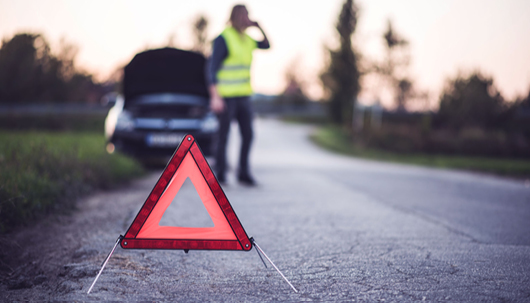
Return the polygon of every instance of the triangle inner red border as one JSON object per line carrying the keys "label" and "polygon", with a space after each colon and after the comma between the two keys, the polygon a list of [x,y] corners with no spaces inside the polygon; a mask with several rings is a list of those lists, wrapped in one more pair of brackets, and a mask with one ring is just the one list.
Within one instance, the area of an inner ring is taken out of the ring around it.
{"label": "triangle inner red border", "polygon": [[[121,242],[121,247],[127,249],[168,249],[201,250],[250,250],[252,245],[238,218],[192,135],[186,135],[175,152],[150,194],[126,233],[124,238]],[[199,194],[215,225],[213,228],[191,228],[159,226],[159,222],[163,214],[180,188],[186,177],[190,178],[198,190]]]}

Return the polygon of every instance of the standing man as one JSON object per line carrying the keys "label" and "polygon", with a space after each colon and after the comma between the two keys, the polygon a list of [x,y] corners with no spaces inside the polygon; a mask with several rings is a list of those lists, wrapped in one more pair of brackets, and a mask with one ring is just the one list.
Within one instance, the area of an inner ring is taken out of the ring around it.
{"label": "standing man", "polygon": [[[247,8],[243,5],[235,5],[232,10],[228,27],[214,40],[212,56],[208,61],[207,70],[207,77],[209,84],[209,90],[211,98],[210,106],[213,111],[218,114],[220,125],[219,129],[215,171],[218,180],[222,183],[226,182],[227,159],[226,155],[228,135],[232,119],[237,119],[242,140],[237,177],[240,183],[254,187],[256,183],[250,172],[249,165],[249,155],[251,143],[253,137],[252,120],[253,115],[250,102],[252,91],[250,77],[250,70],[252,59],[252,51],[257,48],[264,49],[271,48],[268,39],[258,23],[249,19]],[[245,33],[246,28],[254,26],[261,30],[263,37],[262,41],[257,42]]]}

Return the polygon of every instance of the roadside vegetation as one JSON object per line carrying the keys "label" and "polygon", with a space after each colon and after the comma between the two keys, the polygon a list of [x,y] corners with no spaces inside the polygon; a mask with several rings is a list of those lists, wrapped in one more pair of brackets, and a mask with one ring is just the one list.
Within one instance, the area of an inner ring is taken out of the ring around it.
{"label": "roadside vegetation", "polygon": [[[120,90],[123,70],[120,66],[106,81],[99,81],[88,71],[75,65],[79,47],[63,39],[56,43],[51,43],[42,32],[19,32],[10,37],[2,37],[0,44],[0,234],[44,216],[49,213],[68,211],[74,208],[77,199],[96,190],[111,188],[141,175],[144,171],[142,165],[135,160],[119,154],[108,155],[105,150],[104,127],[105,109],[97,105],[106,94]],[[198,16],[193,25],[195,40],[194,51],[205,53],[208,47],[206,32],[208,22],[204,16]],[[89,104],[93,110],[81,111]]]}
{"label": "roadside vegetation", "polygon": [[[43,34],[36,33],[19,33],[11,37],[3,37],[0,49],[0,113],[0,233],[4,233],[24,224],[28,224],[51,212],[67,212],[75,208],[75,202],[82,196],[100,189],[111,188],[138,176],[143,172],[141,165],[131,159],[119,154],[110,155],[106,153],[103,129],[105,115],[104,109],[95,112],[65,111],[67,105],[75,109],[76,105],[97,104],[103,95],[117,87],[116,79],[100,83],[95,81],[91,74],[77,67],[75,63],[78,47],[63,40],[53,49]],[[31,111],[35,106],[40,111]]]}
{"label": "roadside vegetation", "polygon": [[19,225],[28,223],[50,212],[63,212],[73,209],[78,198],[95,190],[111,188],[141,174],[143,170],[138,163],[122,155],[116,154],[111,155],[107,154],[104,148],[104,138],[101,133],[87,132],[14,131],[0,131],[0,190],[0,232],[6,232]]}
{"label": "roadside vegetation", "polygon": [[335,152],[347,155],[375,160],[385,161],[444,168],[458,169],[489,173],[508,176],[530,178],[530,160],[526,159],[500,158],[473,156],[452,155],[417,153],[402,153],[368,147],[359,143],[355,143],[347,132],[340,128],[332,125],[328,125],[319,127],[311,136],[312,141],[322,147]]}
{"label": "roadside vegetation", "polygon": [[[335,25],[337,43],[334,49],[327,47],[326,64],[320,75],[324,94],[323,99],[328,111],[328,122],[306,119],[286,119],[290,121],[300,121],[311,122],[318,125],[318,129],[312,136],[312,140],[321,146],[344,154],[373,159],[447,168],[463,169],[519,177],[530,177],[530,92],[510,100],[505,99],[497,88],[494,79],[478,70],[459,72],[453,77],[447,79],[436,106],[432,106],[429,92],[418,87],[409,69],[411,58],[411,46],[405,37],[397,32],[392,22],[388,20],[386,31],[382,33],[380,42],[384,49],[384,55],[378,58],[363,56],[356,44],[355,36],[357,21],[362,12],[353,0],[345,0]],[[410,112],[411,107],[423,105],[423,111]],[[367,104],[359,104],[360,95]]]}

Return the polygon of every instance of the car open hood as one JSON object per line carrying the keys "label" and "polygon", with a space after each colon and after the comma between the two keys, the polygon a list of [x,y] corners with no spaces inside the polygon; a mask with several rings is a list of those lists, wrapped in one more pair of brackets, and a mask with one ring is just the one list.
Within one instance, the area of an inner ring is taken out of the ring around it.
{"label": "car open hood", "polygon": [[158,49],[150,50],[137,54],[124,69],[123,92],[126,105],[129,100],[137,99],[144,95],[170,93],[182,95],[192,95],[205,98],[209,98],[205,75],[205,60],[204,56],[198,53],[171,48]]}

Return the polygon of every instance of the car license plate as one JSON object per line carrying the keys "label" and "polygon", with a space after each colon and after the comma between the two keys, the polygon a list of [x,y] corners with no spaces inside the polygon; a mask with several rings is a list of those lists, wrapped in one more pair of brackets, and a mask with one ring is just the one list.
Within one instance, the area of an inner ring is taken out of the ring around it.
{"label": "car license plate", "polygon": [[146,138],[146,143],[148,146],[155,147],[176,147],[181,141],[184,135],[185,134],[149,134]]}

